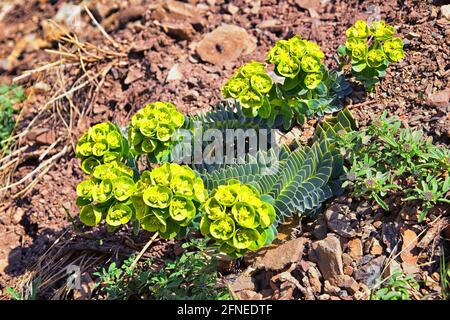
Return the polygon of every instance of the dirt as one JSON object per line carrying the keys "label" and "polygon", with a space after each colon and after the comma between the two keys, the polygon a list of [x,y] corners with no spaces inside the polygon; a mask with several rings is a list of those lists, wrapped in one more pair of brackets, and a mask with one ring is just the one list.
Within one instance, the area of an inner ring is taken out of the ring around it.
{"label": "dirt", "polygon": [[[43,253],[70,225],[68,214],[74,217],[79,213],[75,203],[75,188],[83,176],[73,152],[74,141],[91,125],[101,121],[112,120],[124,126],[132,113],[150,101],[172,101],[183,113],[193,113],[207,109],[220,101],[220,87],[238,65],[253,59],[262,61],[269,48],[278,40],[296,34],[317,42],[326,54],[326,65],[335,66],[333,56],[338,46],[345,41],[345,31],[356,19],[381,18],[395,25],[400,36],[406,39],[406,59],[391,66],[375,93],[367,94],[356,86],[347,102],[362,128],[385,111],[402,119],[405,124],[420,127],[438,142],[448,144],[450,136],[448,99],[437,103],[450,88],[450,21],[441,15],[439,1],[374,1],[278,1],[272,0],[252,1],[190,0],[186,2],[136,0],[138,1],[91,1],[89,7],[95,18],[117,45],[113,46],[88,15],[84,12],[69,23],[59,22],[66,29],[75,30],[80,42],[89,42],[101,49],[108,48],[121,56],[107,55],[85,66],[88,71],[98,75],[99,89],[91,83],[45,108],[46,104],[62,87],[73,88],[80,84],[83,71],[79,66],[32,74],[19,80],[32,95],[22,106],[22,116],[16,132],[24,131],[33,119],[37,118],[29,133],[22,139],[21,145],[26,147],[14,169],[1,174],[11,181],[19,181],[46,159],[57,156],[51,166],[26,193],[13,199],[13,195],[27,187],[34,180],[30,179],[0,195],[3,199],[0,205],[0,297],[5,297],[4,288],[18,284],[18,276],[25,274]],[[57,60],[58,56],[48,51],[61,49],[61,44],[70,47],[68,42],[56,41],[61,30],[52,28],[47,19],[55,19],[59,10],[69,3],[65,1],[7,1],[13,4],[7,12],[6,5],[0,5],[0,82],[10,82],[24,72]],[[232,54],[223,56],[221,44],[215,46],[221,58],[218,65],[203,61],[196,48],[205,36],[224,24],[234,25],[243,28],[256,43],[254,50],[244,50],[236,57]],[[58,156],[66,145],[68,151]],[[79,6],[79,0],[70,3]]]}

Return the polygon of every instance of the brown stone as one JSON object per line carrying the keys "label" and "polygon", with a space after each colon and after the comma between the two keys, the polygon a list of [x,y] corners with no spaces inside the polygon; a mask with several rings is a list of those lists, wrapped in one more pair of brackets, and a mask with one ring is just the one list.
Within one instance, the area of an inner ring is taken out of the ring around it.
{"label": "brown stone", "polygon": [[171,37],[178,40],[188,40],[192,39],[192,38],[195,33],[195,31],[191,24],[185,21],[164,21],[160,23],[160,24],[165,33]]}
{"label": "brown stone", "polygon": [[202,60],[217,65],[223,65],[234,61],[244,54],[250,54],[256,47],[256,40],[249,35],[244,28],[233,25],[222,25],[210,33],[206,34],[204,38],[199,42],[196,50]]}
{"label": "brown stone", "polygon": [[337,205],[333,205],[325,211],[325,215],[327,223],[329,229],[343,237],[348,238],[354,237],[356,235],[356,231],[352,228],[350,218],[349,220],[343,212],[348,211],[349,208],[347,206]]}
{"label": "brown stone", "polygon": [[320,0],[295,0],[295,3],[300,7],[304,9],[311,9],[316,11],[319,10],[319,9],[321,5]]}
{"label": "brown stone", "polygon": [[355,261],[359,261],[359,259],[361,259],[363,253],[362,244],[361,240],[358,238],[353,239],[349,240],[348,245],[348,253]]}
{"label": "brown stone", "polygon": [[418,259],[417,250],[416,246],[418,241],[418,238],[416,234],[413,230],[407,229],[402,232],[402,241],[403,239],[401,256],[402,261],[408,264],[416,264]]}
{"label": "brown stone", "polygon": [[276,271],[282,269],[289,264],[296,262],[300,260],[303,254],[304,246],[304,238],[299,238],[297,239],[291,240],[277,247],[269,249],[261,253],[261,255],[256,258],[255,265],[256,268],[262,268],[268,270],[272,270]]}
{"label": "brown stone", "polygon": [[358,290],[359,288],[359,284],[355,281],[356,280],[348,275],[343,275],[339,277],[336,283],[337,286],[346,290],[351,294],[355,294]]}
{"label": "brown stone", "polygon": [[320,273],[315,266],[314,267],[310,267],[307,272],[309,282],[311,286],[315,293],[320,293],[322,290],[321,274]]}
{"label": "brown stone", "polygon": [[439,108],[446,108],[446,109],[450,107],[450,87],[446,89],[441,91],[439,91],[429,96],[426,102],[432,106]]}
{"label": "brown stone", "polygon": [[335,236],[329,236],[322,240],[314,242],[312,245],[312,250],[314,250],[315,255],[317,259],[318,266],[324,279],[330,281],[331,284],[333,284],[335,279],[340,275],[343,275],[342,251],[341,247],[340,242]]}
{"label": "brown stone", "polygon": [[354,268],[350,266],[344,266],[344,269],[343,270],[345,275],[347,275],[352,276],[354,272]]}
{"label": "brown stone", "polygon": [[240,300],[262,300],[263,298],[262,294],[256,292],[251,290],[244,290],[237,293],[236,294],[237,298]]}
{"label": "brown stone", "polygon": [[252,290],[252,291],[256,290],[255,283],[254,279],[250,276],[242,274],[237,277],[238,278],[231,279],[231,278],[226,280],[232,292],[236,292],[235,293],[246,290]]}
{"label": "brown stone", "polygon": [[382,247],[377,239],[374,239],[372,243],[371,249],[370,250],[370,254],[375,255],[381,255],[383,252],[383,247]]}

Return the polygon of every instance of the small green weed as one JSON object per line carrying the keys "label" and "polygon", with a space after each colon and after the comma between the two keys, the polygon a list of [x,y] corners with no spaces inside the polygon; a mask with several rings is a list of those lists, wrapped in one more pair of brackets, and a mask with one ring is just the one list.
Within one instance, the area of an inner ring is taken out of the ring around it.
{"label": "small green weed", "polygon": [[400,270],[396,270],[389,278],[388,280],[383,283],[379,289],[372,294],[371,300],[412,300],[410,295],[412,291],[418,291],[419,285],[412,275],[405,276]]}
{"label": "small green weed", "polygon": [[15,121],[13,115],[15,114],[16,110],[13,108],[14,104],[19,103],[25,100],[26,96],[24,91],[20,86],[4,84],[0,86],[0,150],[4,152],[4,150],[8,144],[5,140],[9,138],[15,126]]}
{"label": "small green weed", "polygon": [[450,150],[444,146],[437,146],[433,144],[431,138],[427,138],[421,131],[408,128],[401,128],[401,122],[397,119],[392,117],[388,118],[385,112],[379,119],[374,121],[366,130],[346,132],[337,136],[337,142],[341,153],[345,155],[350,164],[346,169],[346,177],[343,186],[350,186],[355,197],[363,196],[374,200],[385,210],[389,209],[385,201],[386,196],[394,193],[403,196],[403,201],[420,200],[422,208],[419,217],[420,222],[424,219],[431,208],[440,203],[449,203],[448,194],[450,187],[450,181],[448,174],[450,167]]}
{"label": "small green weed", "polygon": [[156,272],[151,270],[152,259],[148,259],[139,267],[131,267],[134,257],[129,257],[120,268],[114,262],[108,268],[94,274],[100,278],[100,282],[97,286],[99,287],[101,292],[106,293],[108,299],[119,299],[123,300],[134,299],[179,300],[225,300],[232,299],[227,289],[221,288],[217,288],[217,258],[215,254],[210,256],[206,252],[206,240],[193,240],[182,245],[186,251],[173,261],[167,261],[164,267],[160,270]]}

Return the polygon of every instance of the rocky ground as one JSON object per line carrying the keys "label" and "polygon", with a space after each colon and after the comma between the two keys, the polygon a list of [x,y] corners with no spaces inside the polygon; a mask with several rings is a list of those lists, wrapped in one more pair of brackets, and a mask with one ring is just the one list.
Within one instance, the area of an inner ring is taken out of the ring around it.
{"label": "rocky ground", "polygon": [[[6,286],[14,286],[40,256],[70,225],[66,211],[75,218],[78,211],[75,202],[75,187],[83,177],[73,151],[74,142],[92,124],[109,119],[123,125],[133,113],[147,102],[159,100],[171,101],[183,112],[192,113],[208,109],[220,100],[220,86],[233,72],[234,68],[251,59],[262,60],[275,41],[296,34],[319,43],[326,55],[326,65],[335,66],[332,57],[345,38],[345,30],[357,19],[383,19],[397,26],[397,31],[405,40],[406,57],[401,63],[391,66],[376,92],[368,96],[356,86],[347,102],[362,128],[385,110],[408,124],[422,128],[439,143],[449,144],[450,12],[444,1],[392,1],[263,0],[253,1],[191,0],[184,2],[165,0],[91,1],[26,1],[12,0],[0,3],[0,83],[16,80],[27,88],[30,97],[21,107],[22,112],[17,133],[23,133],[14,150],[19,150],[13,164],[2,171],[1,186],[21,182],[0,193],[0,289],[4,298]],[[441,230],[448,230],[445,209],[443,218],[427,224],[418,224],[414,208],[399,207],[385,215],[374,204],[344,196],[327,204],[318,219],[294,224],[296,233],[286,232],[281,245],[244,261],[239,271],[227,276],[236,294],[243,298],[306,299],[364,299],[380,274],[387,275],[397,266],[421,280],[421,296],[432,299],[440,296],[439,255],[445,243]],[[124,232],[111,239],[112,243],[128,245],[141,243]],[[46,166],[32,172],[48,159]],[[85,4],[92,17],[84,9]]]}

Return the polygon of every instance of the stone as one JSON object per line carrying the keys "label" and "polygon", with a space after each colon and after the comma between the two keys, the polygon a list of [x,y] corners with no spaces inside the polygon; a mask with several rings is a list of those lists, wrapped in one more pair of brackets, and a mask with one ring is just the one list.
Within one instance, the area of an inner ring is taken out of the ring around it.
{"label": "stone", "polygon": [[232,277],[226,279],[226,281],[229,285],[231,291],[235,293],[246,290],[250,290],[255,291],[256,289],[255,283],[254,279],[250,276],[243,274],[242,274],[237,277],[236,278]]}
{"label": "stone", "polygon": [[195,33],[195,29],[193,28],[191,24],[185,21],[164,21],[160,23],[159,23],[162,28],[166,34],[173,38],[177,40],[188,40],[192,39],[192,38]]}
{"label": "stone", "polygon": [[49,92],[51,90],[51,86],[48,84],[42,81],[38,81],[33,87],[35,91],[35,93],[42,93]]}
{"label": "stone", "polygon": [[328,294],[323,294],[319,296],[318,299],[319,300],[330,300],[330,295]]}
{"label": "stone", "polygon": [[278,19],[268,19],[263,21],[257,25],[258,28],[264,30],[266,29],[273,32],[278,32],[282,30],[283,26]]}
{"label": "stone", "polygon": [[13,216],[12,215],[12,220],[11,220],[14,225],[16,225],[20,223],[22,219],[24,212],[24,210],[22,208],[18,207],[15,212]]}
{"label": "stone", "polygon": [[310,10],[314,10],[316,11],[320,8],[321,4],[320,0],[295,0],[295,3],[300,7],[304,9]]}
{"label": "stone", "polygon": [[350,266],[344,266],[343,271],[345,275],[352,276],[354,272],[354,268]]}
{"label": "stone", "polygon": [[420,272],[420,268],[416,265],[418,264],[413,264],[405,262],[404,261],[401,265],[403,270],[405,274],[415,274]]}
{"label": "stone", "polygon": [[368,286],[369,288],[373,286],[376,282],[376,280],[380,277],[382,270],[383,265],[386,258],[384,256],[380,256],[373,259],[369,262],[363,266],[356,270],[354,275],[356,280],[361,282]]}
{"label": "stone", "polygon": [[374,221],[372,225],[377,229],[379,229],[382,225],[382,221],[378,220],[376,221]]}
{"label": "stone", "polygon": [[383,223],[382,228],[382,240],[386,247],[386,252],[390,254],[396,247],[397,243],[398,243],[399,233],[400,233],[399,226],[397,222],[390,221],[388,222]]}
{"label": "stone", "polygon": [[329,229],[343,237],[350,238],[355,236],[356,232],[351,225],[351,221],[343,214],[344,210],[349,208],[347,206],[337,205],[333,205],[325,211],[325,216],[327,223]]}
{"label": "stone", "polygon": [[445,5],[441,6],[440,11],[441,11],[441,15],[447,19],[448,20],[450,20],[450,4]]}
{"label": "stone", "polygon": [[361,258],[363,253],[362,243],[360,239],[359,238],[355,238],[348,241],[347,246],[348,244],[348,253],[354,260],[358,262]]}
{"label": "stone", "polygon": [[356,210],[357,215],[361,216],[362,217],[369,216],[371,215],[373,210],[372,207],[369,203],[365,202],[359,204]]}
{"label": "stone", "polygon": [[342,259],[344,267],[347,266],[351,266],[353,263],[353,259],[349,254],[345,253],[342,254]]}
{"label": "stone", "polygon": [[342,251],[341,247],[340,242],[335,236],[329,236],[322,240],[314,242],[312,245],[312,250],[314,250],[315,255],[317,259],[318,266],[324,279],[330,281],[331,284],[333,284],[335,279],[340,275],[343,275]]}
{"label": "stone", "polygon": [[401,254],[400,256],[403,262],[410,264],[416,264],[418,259],[418,255],[416,246],[418,241],[418,238],[416,234],[413,230],[407,229],[402,232],[402,241],[403,239]]}
{"label": "stone", "polygon": [[353,295],[354,294],[359,290],[359,285],[355,280],[355,279],[348,275],[343,275],[339,277],[336,283],[337,286],[344,289],[349,293]]}
{"label": "stone", "polygon": [[53,144],[56,140],[56,133],[52,130],[45,128],[35,128],[37,129],[33,129],[27,134],[27,138],[40,144],[45,145],[49,145]]}
{"label": "stone", "polygon": [[262,300],[263,298],[262,294],[256,292],[251,290],[244,290],[237,293],[236,294],[237,298],[240,300]]}
{"label": "stone", "polygon": [[281,283],[280,288],[280,295],[279,300],[291,300],[295,289],[296,289],[296,286],[292,283],[288,281],[284,281],[286,282]]}
{"label": "stone", "polygon": [[166,81],[169,81],[180,80],[183,78],[183,74],[181,72],[179,64],[177,63],[178,64],[174,64],[169,71]]}
{"label": "stone", "polygon": [[321,292],[322,290],[321,274],[320,273],[315,266],[314,267],[310,267],[307,272],[309,283],[313,290],[316,294]]}
{"label": "stone", "polygon": [[142,78],[143,78],[144,75],[139,66],[131,66],[128,71],[127,75],[124,81],[125,84],[127,85],[132,83]]}
{"label": "stone", "polygon": [[448,110],[450,106],[450,87],[446,89],[441,91],[436,92],[428,97],[426,102],[432,106],[439,108],[444,108]]}
{"label": "stone", "polygon": [[333,296],[333,295],[337,295],[340,290],[340,288],[331,284],[330,281],[326,280],[325,279],[324,286],[324,293],[327,293]]}
{"label": "stone", "polygon": [[217,65],[222,65],[230,63],[236,60],[242,55],[248,54],[252,52],[256,49],[256,39],[250,36],[245,29],[234,25],[222,25],[210,33],[206,34],[202,40],[198,44],[196,50],[202,60]]}
{"label": "stone", "polygon": [[370,248],[370,253],[373,255],[381,255],[383,252],[383,247],[382,247],[377,239],[374,239],[372,243],[371,250]]}
{"label": "stone", "polygon": [[239,13],[239,7],[236,6],[231,3],[227,6],[227,10],[231,15],[235,15],[238,11]]}
{"label": "stone", "polygon": [[315,221],[314,230],[313,228],[312,234],[313,238],[317,240],[321,240],[325,238],[327,235],[327,225],[325,217],[323,214],[319,214],[317,217],[317,219]]}
{"label": "stone", "polygon": [[289,264],[299,261],[303,255],[304,245],[305,240],[302,238],[292,240],[288,241],[278,247],[272,248],[262,252],[261,255],[256,258],[255,265],[256,269],[261,269],[277,271],[282,269]]}

